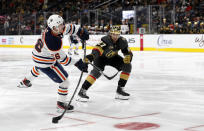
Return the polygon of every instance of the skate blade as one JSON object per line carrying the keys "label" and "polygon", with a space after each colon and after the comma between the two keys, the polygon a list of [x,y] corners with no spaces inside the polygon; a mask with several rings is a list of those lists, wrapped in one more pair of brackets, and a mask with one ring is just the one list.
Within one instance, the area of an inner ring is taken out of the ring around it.
{"label": "skate blade", "polygon": [[28,88],[28,87],[20,83],[20,84],[16,86],[19,88]]}
{"label": "skate blade", "polygon": [[86,98],[82,98],[80,97],[76,99],[76,101],[81,102],[88,102],[88,99]]}
{"label": "skate blade", "polygon": [[129,96],[125,96],[119,95],[117,94],[115,98],[115,99],[122,100],[129,100]]}
{"label": "skate blade", "polygon": [[[64,109],[58,108],[57,107],[57,112],[60,113],[64,112]],[[70,113],[74,112],[74,110],[66,110],[66,113]]]}

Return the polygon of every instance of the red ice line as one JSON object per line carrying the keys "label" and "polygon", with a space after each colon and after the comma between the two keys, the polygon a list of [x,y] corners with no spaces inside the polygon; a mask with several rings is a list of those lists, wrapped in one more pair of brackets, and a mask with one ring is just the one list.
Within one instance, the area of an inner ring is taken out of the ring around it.
{"label": "red ice line", "polygon": [[[115,117],[107,116],[99,114],[86,112],[79,111],[75,111],[75,112],[87,114],[92,115],[103,117],[107,118],[118,119],[127,119],[136,117],[147,116],[160,114],[160,112],[158,112],[147,114],[140,115],[127,117]],[[197,126],[186,128],[183,130],[190,131],[199,131],[197,130],[193,130],[193,129],[201,127],[204,127],[204,125],[199,125]]]}
{"label": "red ice line", "polygon": [[198,130],[193,130],[191,129],[202,127],[204,127],[204,125],[199,125],[197,126],[186,128],[183,130],[190,131],[196,131]]}
{"label": "red ice line", "polygon": [[[138,116],[123,117],[115,117],[107,116],[99,114],[86,112],[78,111],[74,111],[76,112],[86,114],[97,116],[108,118],[115,119],[127,119],[136,117],[147,116],[160,114],[160,112],[153,113],[149,114],[137,115]],[[51,130],[60,128],[71,127],[83,125],[89,124],[93,124],[96,122],[92,122],[79,119],[75,118],[67,117],[66,116],[63,118],[66,118],[78,121],[84,122],[86,123],[77,124],[73,125],[69,125],[58,127],[48,128],[40,129],[43,130]],[[53,114],[49,113],[48,115],[55,116],[57,115]]]}
{"label": "red ice line", "polygon": [[137,117],[147,116],[160,114],[160,112],[158,112],[147,114],[140,115],[127,117],[113,117],[99,114],[86,112],[79,111],[75,111],[75,112],[87,114],[97,116],[108,118],[115,119],[127,119]]}
{"label": "red ice line", "polygon": [[69,125],[57,127],[48,128],[40,129],[41,130],[55,130],[61,128],[72,127],[76,126],[74,127],[82,125],[93,124],[95,122],[86,122],[88,123],[77,124],[73,125]]}
{"label": "red ice line", "polygon": [[[68,117],[64,116],[64,118],[70,119],[78,121],[85,122],[80,124],[69,125],[57,127],[48,128],[40,129],[41,130],[52,130],[61,128],[70,127],[74,127],[82,125],[93,124],[96,122],[92,122],[79,119],[75,118]],[[49,115],[54,116],[58,116],[57,115],[49,113],[48,114]]]}

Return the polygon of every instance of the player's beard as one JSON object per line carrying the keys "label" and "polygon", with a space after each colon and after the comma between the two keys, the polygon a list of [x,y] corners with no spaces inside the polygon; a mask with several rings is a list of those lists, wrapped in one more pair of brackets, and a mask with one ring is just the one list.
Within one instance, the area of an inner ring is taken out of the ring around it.
{"label": "player's beard", "polygon": [[112,35],[111,37],[114,43],[116,43],[117,39],[118,41],[119,36],[116,36]]}

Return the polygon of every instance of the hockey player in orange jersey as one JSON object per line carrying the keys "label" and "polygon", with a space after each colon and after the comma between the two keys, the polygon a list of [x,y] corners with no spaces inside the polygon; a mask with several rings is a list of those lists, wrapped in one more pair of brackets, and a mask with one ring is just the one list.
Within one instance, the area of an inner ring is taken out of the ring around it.
{"label": "hockey player in orange jersey", "polygon": [[[68,74],[64,69],[62,65],[66,66],[73,62],[72,58],[67,56],[65,52],[62,49],[63,45],[62,40],[63,36],[69,34],[74,34],[78,35],[79,38],[83,40],[87,40],[89,39],[89,35],[87,30],[83,28],[70,24],[65,25],[62,17],[58,15],[54,14],[49,17],[47,21],[48,26],[45,30],[41,37],[38,39],[32,52],[32,58],[35,64],[31,70],[31,72],[19,83],[18,87],[23,88],[31,87],[32,86],[31,82],[42,73],[44,73],[55,82],[60,84],[59,85],[58,90],[57,107],[59,111],[66,108],[66,103],[65,103],[68,93],[69,82],[68,78]],[[79,68],[83,71],[87,72],[87,65],[85,64],[80,60],[79,59],[78,64]],[[74,107],[71,104],[68,108],[68,110],[73,110]]]}

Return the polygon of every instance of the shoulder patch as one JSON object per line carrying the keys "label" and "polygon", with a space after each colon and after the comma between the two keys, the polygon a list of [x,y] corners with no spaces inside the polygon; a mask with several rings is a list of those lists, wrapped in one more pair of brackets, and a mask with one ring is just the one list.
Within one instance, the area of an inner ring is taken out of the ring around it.
{"label": "shoulder patch", "polygon": [[123,36],[122,39],[122,40],[126,40]]}

